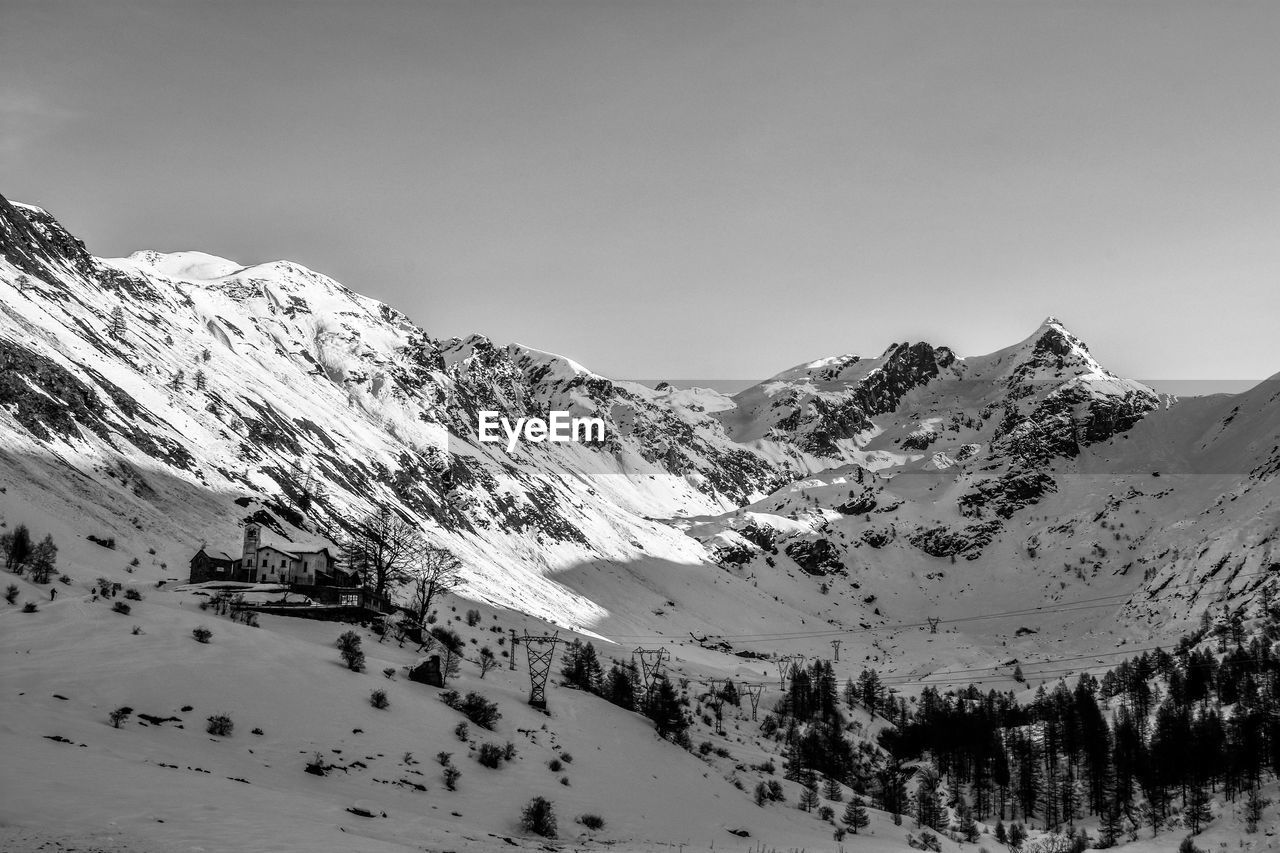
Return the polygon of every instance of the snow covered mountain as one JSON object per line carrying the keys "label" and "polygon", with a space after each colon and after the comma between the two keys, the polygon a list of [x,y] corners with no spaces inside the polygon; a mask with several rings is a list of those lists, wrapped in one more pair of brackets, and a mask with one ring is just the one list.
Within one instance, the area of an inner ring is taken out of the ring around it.
{"label": "snow covered mountain", "polygon": [[[732,633],[742,608],[780,632],[822,619],[843,626],[919,621],[927,613],[975,607],[965,590],[1015,582],[997,596],[1018,607],[1039,606],[1081,587],[1113,593],[1127,629],[1157,616],[1191,618],[1210,593],[1172,583],[1202,578],[1204,561],[1222,559],[1241,580],[1228,592],[1250,598],[1273,563],[1277,419],[1273,380],[1240,397],[1175,401],[1107,371],[1063,324],[1050,317],[1027,340],[986,356],[960,357],[943,345],[895,343],[876,359],[843,355],[800,365],[733,396],[611,381],[561,356],[481,337],[437,340],[398,311],[291,262],[245,265],[197,252],[139,252],[125,259],[96,259],[46,211],[0,200],[0,389],[6,513],[19,520],[34,508],[83,537],[111,537],[178,567],[202,542],[234,548],[242,521],[256,518],[287,537],[334,534],[372,502],[390,503],[464,560],[473,597],[602,634]],[[483,408],[518,417],[560,409],[605,419],[606,440],[593,444],[521,444],[513,451],[476,440],[476,417]],[[810,595],[844,577],[848,602]],[[704,606],[703,596],[721,598],[727,582],[736,611]]]}
{"label": "snow covered mountain", "polygon": [[[833,827],[821,815],[752,800],[753,786],[776,782],[792,803],[803,793],[796,779],[776,780],[786,741],[739,702],[719,727],[709,716],[719,678],[762,690],[761,719],[777,706],[784,655],[831,660],[840,682],[873,666],[890,694],[975,683],[1029,700],[1039,686],[1111,666],[1132,650],[1171,645],[1203,620],[1220,627],[1254,625],[1280,594],[1280,374],[1241,395],[1175,400],[1109,372],[1053,317],[1020,344],[972,358],[929,343],[895,344],[876,359],[845,355],[799,365],[738,394],[611,381],[562,356],[480,336],[439,340],[393,309],[289,261],[247,265],[198,252],[138,252],[126,259],[96,259],[46,211],[0,199],[0,521],[54,537],[65,582],[44,586],[14,575],[14,601],[0,609],[0,649],[8,658],[0,735],[12,777],[43,780],[16,789],[0,822],[0,847],[26,850],[57,844],[116,850],[179,849],[446,850],[557,849],[520,835],[519,810],[535,791],[557,800],[564,837],[630,851],[737,844],[829,850]],[[199,609],[202,591],[178,586],[197,547],[234,550],[249,519],[292,541],[332,537],[374,504],[389,505],[463,560],[468,585],[439,615],[473,647],[502,646],[508,631],[569,629],[597,640],[602,658],[626,659],[632,647],[665,648],[699,745],[696,753],[655,738],[648,719],[557,684],[550,716],[526,706],[527,673],[466,667],[454,686],[493,697],[506,717],[492,737],[511,741],[507,771],[480,763],[482,733],[458,735],[461,716],[425,687],[396,679],[421,657],[364,629],[369,672],[343,670],[332,647],[337,625],[266,615],[261,630]],[[477,413],[492,409],[514,418],[561,410],[606,421],[606,439],[586,444],[482,444],[476,434]],[[847,732],[859,755],[855,785],[884,763],[875,736],[890,723],[851,704]],[[903,850],[916,829],[873,807],[859,850]],[[200,718],[231,711],[241,726],[235,738],[205,737]],[[466,767],[459,790],[442,787],[437,751]],[[1223,807],[1215,831],[1230,840],[1241,822]],[[98,592],[105,581],[137,595],[110,604]],[[113,729],[108,712],[127,704],[138,721]],[[389,693],[390,709],[370,706],[369,687]],[[212,645],[188,639],[207,622],[216,630]],[[604,814],[608,827],[593,835],[581,818]],[[944,836],[942,851],[969,850]]]}

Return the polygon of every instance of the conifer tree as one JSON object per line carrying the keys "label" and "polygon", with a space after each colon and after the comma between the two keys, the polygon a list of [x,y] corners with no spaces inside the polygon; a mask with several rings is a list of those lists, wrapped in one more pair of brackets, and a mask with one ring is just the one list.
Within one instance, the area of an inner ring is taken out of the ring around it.
{"label": "conifer tree", "polygon": [[820,799],[816,785],[804,786],[799,802],[800,808],[807,812],[817,808],[820,804]]}
{"label": "conifer tree", "polygon": [[842,822],[855,834],[862,828],[868,826],[870,821],[868,813],[858,796],[854,795],[849,802],[842,817]]}
{"label": "conifer tree", "polygon": [[838,779],[833,776],[828,776],[824,783],[823,794],[826,799],[836,802],[843,802],[843,792],[842,787]]}

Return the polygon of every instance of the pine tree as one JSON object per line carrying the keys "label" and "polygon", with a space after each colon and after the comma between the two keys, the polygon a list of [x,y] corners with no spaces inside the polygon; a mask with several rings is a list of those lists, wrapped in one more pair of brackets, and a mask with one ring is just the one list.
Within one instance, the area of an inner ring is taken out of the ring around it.
{"label": "pine tree", "polygon": [[1212,817],[1208,793],[1202,781],[1196,780],[1189,786],[1184,805],[1184,819],[1193,836],[1199,833],[1204,825],[1210,821]]}
{"label": "pine tree", "polygon": [[687,738],[687,730],[689,722],[680,705],[675,689],[665,675],[657,680],[646,713],[654,722],[658,735],[678,743]]}
{"label": "pine tree", "polygon": [[170,388],[175,391],[179,391],[183,389],[185,385],[185,374],[183,370],[180,369],[174,373],[169,383]]}
{"label": "pine tree", "polygon": [[804,786],[799,802],[800,808],[808,812],[819,806],[821,802],[816,785]]}
{"label": "pine tree", "polygon": [[198,391],[205,391],[207,387],[207,378],[205,373],[202,369],[198,369],[194,376],[195,386]]}
{"label": "pine tree", "polygon": [[626,671],[615,663],[604,679],[601,690],[602,696],[611,703],[627,710],[635,711],[636,707],[635,693],[631,679]]}
{"label": "pine tree", "polygon": [[823,794],[826,799],[836,802],[843,802],[843,791],[840,782],[833,776],[828,776],[824,783]]}
{"label": "pine tree", "polygon": [[1261,797],[1259,786],[1255,784],[1250,787],[1246,800],[1245,807],[1246,831],[1251,834],[1257,832],[1264,810],[1270,801]]}
{"label": "pine tree", "polygon": [[842,817],[842,822],[855,834],[862,828],[868,826],[870,821],[868,813],[865,807],[861,802],[859,797],[855,795],[850,800]]}

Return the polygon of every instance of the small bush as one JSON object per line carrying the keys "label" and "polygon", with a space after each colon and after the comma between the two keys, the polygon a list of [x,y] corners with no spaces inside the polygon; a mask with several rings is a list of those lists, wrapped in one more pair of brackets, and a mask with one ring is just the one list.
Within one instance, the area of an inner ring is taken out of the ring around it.
{"label": "small bush", "polygon": [[336,643],[344,662],[350,670],[360,672],[364,670],[365,664],[365,656],[361,648],[361,638],[356,632],[349,630],[340,635]]}
{"label": "small bush", "polygon": [[34,613],[38,611],[38,608],[35,602],[28,601],[24,605],[22,609],[22,613]]}
{"label": "small bush", "polygon": [[305,772],[313,775],[326,776],[327,768],[324,762],[324,756],[318,751],[313,754],[311,760],[305,765]]}
{"label": "small bush", "polygon": [[228,714],[216,714],[207,718],[207,726],[206,731],[210,734],[217,736],[224,737],[231,735],[234,727],[234,723]]}
{"label": "small bush", "polygon": [[600,816],[593,814],[584,814],[578,818],[578,822],[589,830],[599,830],[604,827],[605,821]]}
{"label": "small bush", "polygon": [[112,611],[122,615],[128,615],[131,611],[131,607],[123,601],[116,601],[112,607]]}
{"label": "small bush", "polygon": [[449,765],[444,768],[443,775],[443,781],[448,791],[456,791],[456,786],[462,772],[452,765]]}
{"label": "small bush", "polygon": [[473,691],[468,693],[465,698],[459,699],[457,691],[448,691],[440,697],[446,704],[462,713],[473,723],[485,729],[492,730],[497,722],[501,717],[497,704],[488,700],[482,695]]}
{"label": "small bush", "polygon": [[6,588],[4,596],[7,603],[11,605],[15,604],[19,589],[15,584],[9,584]]}
{"label": "small bush", "polygon": [[562,752],[560,755],[561,760],[568,764],[573,762],[573,756],[566,752]]}
{"label": "small bush", "polygon": [[396,673],[395,667],[388,667],[383,670],[384,676],[388,679],[394,680]]}
{"label": "small bush", "polygon": [[475,609],[471,609],[466,612],[466,624],[470,627],[475,627],[481,621],[481,615],[479,611]]}
{"label": "small bush", "polygon": [[187,713],[193,710],[193,706],[189,705],[183,705],[180,712]]}
{"label": "small bush", "polygon": [[570,782],[567,776],[562,776],[559,781],[561,785],[566,786],[566,787],[570,786]]}
{"label": "small bush", "polygon": [[208,643],[212,636],[212,631],[205,626],[201,625],[193,629],[192,634],[194,639],[198,642],[204,644]]}
{"label": "small bush", "polygon": [[563,765],[559,759],[552,759],[548,764],[549,770],[554,773],[558,773],[563,769]]}
{"label": "small bush", "polygon": [[469,739],[469,726],[465,721],[458,723],[454,730],[455,737],[460,741],[465,742]]}
{"label": "small bush", "polygon": [[477,760],[484,766],[493,769],[498,768],[503,758],[503,749],[497,745],[492,743],[485,743],[480,746],[478,753]]}
{"label": "small bush", "polygon": [[503,758],[508,761],[513,760],[517,754],[517,750],[514,743],[510,741],[508,741],[503,748]]}
{"label": "small bush", "polygon": [[523,810],[521,821],[522,827],[527,831],[543,837],[555,838],[557,834],[557,826],[553,803],[538,795],[528,802]]}
{"label": "small bush", "polygon": [[817,810],[817,815],[820,820],[827,821],[831,821],[834,816],[834,811],[830,806],[824,805]]}
{"label": "small bush", "polygon": [[116,728],[120,728],[121,724],[126,721],[128,717],[132,715],[133,709],[128,706],[122,706],[110,712],[109,717],[112,726]]}
{"label": "small bush", "polygon": [[389,705],[389,701],[385,690],[379,689],[372,692],[370,698],[370,703],[374,708],[381,709],[386,709]]}
{"label": "small bush", "polygon": [[450,766],[452,754],[453,753],[442,751],[437,754],[436,759],[441,766]]}
{"label": "small bush", "polygon": [[141,563],[137,557],[133,557],[129,564],[132,567],[136,567]]}
{"label": "small bush", "polygon": [[133,625],[131,632],[132,635],[141,635],[144,633],[142,629],[139,625]]}
{"label": "small bush", "polygon": [[261,728],[257,727],[251,730],[251,734],[258,736],[263,736],[264,732]]}

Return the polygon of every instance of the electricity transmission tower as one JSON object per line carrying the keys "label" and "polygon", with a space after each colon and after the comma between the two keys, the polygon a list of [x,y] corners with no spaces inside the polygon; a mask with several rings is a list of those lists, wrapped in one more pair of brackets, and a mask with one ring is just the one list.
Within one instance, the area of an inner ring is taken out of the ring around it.
{"label": "electricity transmission tower", "polygon": [[724,731],[722,723],[723,719],[723,701],[722,684],[726,686],[730,683],[729,679],[719,679],[713,678],[708,680],[710,688],[709,700],[714,712],[716,734],[723,735]]}
{"label": "electricity transmission tower", "polygon": [[759,683],[748,683],[744,682],[741,686],[743,693],[744,691],[750,700],[752,711],[752,721],[757,720],[758,705],[761,697],[764,685]]}
{"label": "electricity transmission tower", "polygon": [[839,662],[839,649],[842,644],[842,640],[836,639],[831,641],[831,644],[833,648],[834,658],[833,662]]}
{"label": "electricity transmission tower", "polygon": [[519,640],[514,629],[509,629],[510,635],[510,643],[511,645],[509,659],[509,669],[513,671],[516,669],[516,647],[519,642]]}
{"label": "electricity transmission tower", "polygon": [[545,710],[547,706],[545,689],[554,656],[556,643],[562,642],[557,634],[549,635],[530,635],[526,630],[521,640],[526,649],[531,685],[529,704],[534,707]]}
{"label": "electricity transmission tower", "polygon": [[802,668],[805,655],[801,654],[793,654],[778,658],[775,662],[779,670],[780,684],[780,689],[785,691],[786,687],[786,678],[788,673],[794,673],[795,668]]}
{"label": "electricity transmission tower", "polygon": [[936,634],[938,626],[941,620],[937,617],[926,617],[930,628],[930,634]]}
{"label": "electricity transmission tower", "polygon": [[633,654],[639,657],[644,685],[646,702],[650,697],[654,684],[662,677],[664,662],[671,657],[665,646],[657,649],[651,649],[637,648]]}

